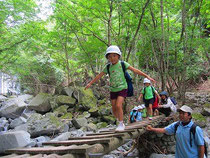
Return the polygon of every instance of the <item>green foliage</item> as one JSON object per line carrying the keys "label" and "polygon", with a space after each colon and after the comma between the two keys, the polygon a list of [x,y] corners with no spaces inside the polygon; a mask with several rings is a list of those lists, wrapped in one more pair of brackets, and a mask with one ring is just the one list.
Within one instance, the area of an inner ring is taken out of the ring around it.
{"label": "green foliage", "polygon": [[206,119],[202,114],[198,113],[193,113],[195,114],[192,114],[193,119],[200,121],[206,121]]}
{"label": "green foliage", "polygon": [[[0,67],[1,71],[11,74],[18,75],[22,83],[32,88],[35,84],[44,84],[56,86],[68,77],[69,81],[82,80],[85,72],[91,75],[101,71],[107,61],[104,57],[105,50],[109,44],[114,44],[119,46],[123,54],[121,59],[125,60],[130,55],[127,61],[139,69],[144,69],[151,74],[161,74],[168,75],[167,79],[180,87],[179,84],[184,72],[187,74],[185,80],[195,80],[202,73],[206,73],[204,63],[208,62],[207,54],[209,50],[209,11],[210,2],[206,0],[200,1],[186,1],[185,31],[183,35],[182,10],[183,2],[178,0],[170,1],[163,1],[163,18],[161,22],[160,9],[160,1],[156,0],[150,1],[146,6],[147,0],[142,0],[122,1],[118,0],[114,1],[100,0],[65,0],[53,1],[48,7],[53,9],[53,13],[45,22],[38,18],[38,13],[40,13],[40,6],[33,0],[24,1],[18,0],[4,0],[0,2],[0,61],[1,59]],[[160,26],[164,25],[164,31]],[[150,73],[154,70],[157,73]],[[164,68],[168,70],[162,70]]]}

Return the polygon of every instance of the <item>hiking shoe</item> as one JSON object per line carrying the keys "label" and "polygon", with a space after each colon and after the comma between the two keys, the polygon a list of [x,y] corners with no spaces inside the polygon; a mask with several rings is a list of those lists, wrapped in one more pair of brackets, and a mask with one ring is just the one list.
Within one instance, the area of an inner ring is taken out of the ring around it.
{"label": "hiking shoe", "polygon": [[116,129],[114,130],[117,131],[124,131],[125,127],[124,123],[120,123]]}
{"label": "hiking shoe", "polygon": [[149,120],[152,120],[154,118],[150,117],[149,116]]}

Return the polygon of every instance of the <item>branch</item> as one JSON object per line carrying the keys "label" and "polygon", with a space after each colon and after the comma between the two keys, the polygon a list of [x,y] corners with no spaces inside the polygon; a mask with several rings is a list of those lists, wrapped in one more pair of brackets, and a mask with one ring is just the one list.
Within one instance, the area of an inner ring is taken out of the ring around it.
{"label": "branch", "polygon": [[0,53],[4,51],[6,51],[12,48],[21,43],[25,42],[27,39],[23,39],[23,40],[17,42],[6,48],[0,49]]}
{"label": "branch", "polygon": [[145,10],[148,5],[150,1],[151,0],[147,0],[147,2],[145,4],[144,8],[142,9],[142,13],[140,17],[138,25],[136,31],[132,40],[131,43],[128,53],[126,60],[127,61],[128,61],[130,54],[134,44],[135,40],[140,28],[141,24],[144,14]]}

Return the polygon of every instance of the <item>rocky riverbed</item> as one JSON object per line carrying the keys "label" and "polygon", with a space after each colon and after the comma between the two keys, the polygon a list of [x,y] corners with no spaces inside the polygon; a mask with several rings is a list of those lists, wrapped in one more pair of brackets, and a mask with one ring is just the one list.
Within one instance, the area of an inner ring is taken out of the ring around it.
{"label": "rocky riverbed", "polygon": [[[84,88],[80,87],[75,88],[70,86],[63,89],[58,93],[53,95],[44,93],[41,93],[34,96],[27,94],[7,97],[2,95],[0,97],[0,140],[5,140],[0,142],[0,153],[3,154],[6,149],[21,147],[31,147],[42,146],[42,142],[58,140],[59,141],[66,140],[71,137],[75,137],[84,136],[88,133],[95,132],[103,128],[114,127],[115,121],[114,117],[112,115],[110,101],[99,92],[95,90],[94,91],[90,90],[84,91]],[[196,121],[204,130],[205,135],[209,138],[210,130],[209,122],[210,110],[210,94],[208,93],[186,92],[187,104],[191,106],[194,109]],[[123,157],[123,153],[129,150],[132,145],[132,140],[127,143],[116,150],[103,157],[105,158]],[[135,149],[127,156],[138,157],[139,153],[139,149]],[[158,157],[158,155],[152,154],[151,158]],[[10,137],[15,138],[8,142]]]}

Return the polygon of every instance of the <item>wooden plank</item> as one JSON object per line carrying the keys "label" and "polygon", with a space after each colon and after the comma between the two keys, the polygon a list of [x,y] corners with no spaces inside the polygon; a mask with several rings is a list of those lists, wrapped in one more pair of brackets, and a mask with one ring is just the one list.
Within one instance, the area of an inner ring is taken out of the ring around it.
{"label": "wooden plank", "polygon": [[117,137],[121,137],[125,135],[122,133],[118,133],[120,134],[105,134],[107,135],[102,134],[100,135],[94,134],[82,137],[79,137],[69,138],[69,140],[74,140],[89,139],[97,139],[102,138]]}
{"label": "wooden plank", "polygon": [[90,146],[67,146],[69,147],[64,146],[61,146],[57,147],[41,147],[25,148],[21,148],[9,149],[4,152],[9,153],[26,154],[24,153],[33,154],[53,154],[51,153],[60,154],[66,154],[70,153],[75,154],[79,153],[80,154],[88,152],[92,147]]}
{"label": "wooden plank", "polygon": [[65,145],[63,146],[72,145],[77,145],[88,144],[92,145],[90,144],[95,144],[97,143],[102,144],[109,143],[111,139],[109,138],[102,138],[98,139],[92,139],[78,140],[74,140],[62,141],[58,141],[44,142],[43,145],[57,145],[55,146],[60,145]]}
{"label": "wooden plank", "polygon": [[126,129],[123,131],[115,131],[115,129],[111,130],[107,130],[101,131],[98,132],[103,133],[112,132],[113,134],[116,133],[121,133],[134,132],[135,130],[130,129],[126,130]]}

